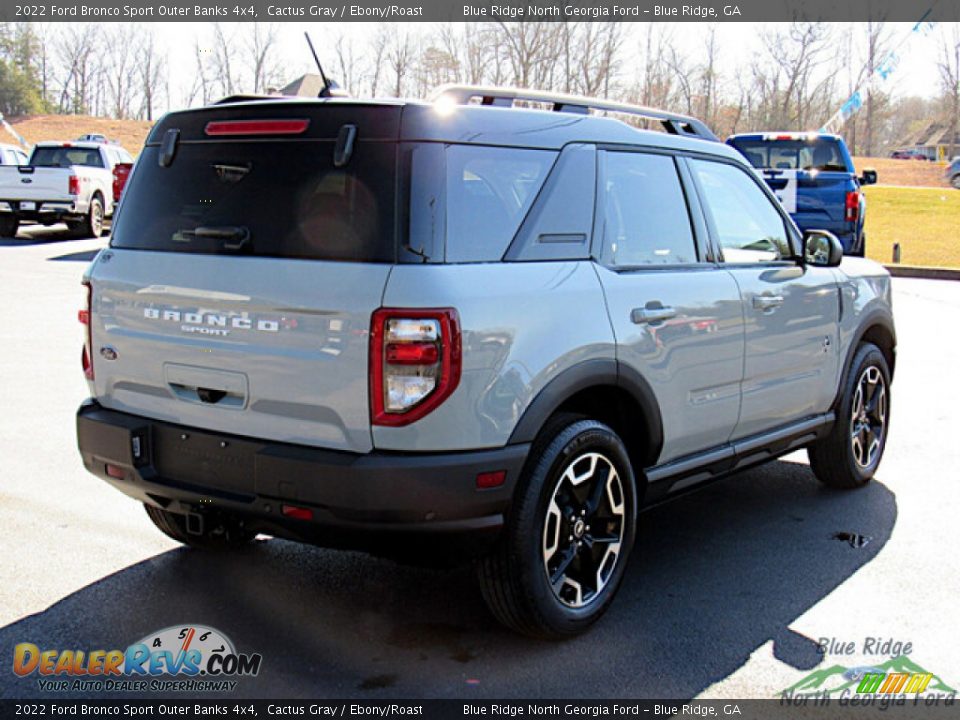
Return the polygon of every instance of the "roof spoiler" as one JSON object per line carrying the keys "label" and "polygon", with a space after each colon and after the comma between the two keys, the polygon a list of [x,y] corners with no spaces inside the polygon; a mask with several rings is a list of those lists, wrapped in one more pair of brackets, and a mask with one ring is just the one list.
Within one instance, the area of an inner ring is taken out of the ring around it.
{"label": "roof spoiler", "polygon": [[430,100],[436,101],[442,98],[460,105],[468,104],[476,98],[483,105],[502,107],[513,107],[516,101],[552,104],[553,111],[588,115],[590,110],[627,114],[660,122],[667,133],[720,142],[718,137],[701,121],[695,118],[658,109],[573,95],[526,89],[451,84],[438,87],[431,95]]}

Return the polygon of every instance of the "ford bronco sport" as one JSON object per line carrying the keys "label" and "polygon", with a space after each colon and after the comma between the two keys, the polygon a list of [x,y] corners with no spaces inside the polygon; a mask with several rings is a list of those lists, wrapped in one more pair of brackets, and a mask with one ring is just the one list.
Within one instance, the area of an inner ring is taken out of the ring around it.
{"label": "ford bronco sport", "polygon": [[[435,102],[245,99],[167,115],[154,127],[129,181],[110,242],[87,270],[83,364],[92,397],[77,412],[78,442],[85,468],[141,503],[160,531],[198,548],[234,549],[260,534],[389,554],[452,552],[475,561],[485,600],[497,618],[518,632],[559,638],[584,631],[608,608],[624,575],[641,508],[743,468],[807,447],[814,475],[831,488],[857,488],[871,481],[888,437],[895,342],[889,275],[873,262],[847,257],[829,231],[800,232],[755,170],[697,120],[656,110],[530,91],[447,86]],[[666,133],[640,129],[612,115],[662,126]]]}

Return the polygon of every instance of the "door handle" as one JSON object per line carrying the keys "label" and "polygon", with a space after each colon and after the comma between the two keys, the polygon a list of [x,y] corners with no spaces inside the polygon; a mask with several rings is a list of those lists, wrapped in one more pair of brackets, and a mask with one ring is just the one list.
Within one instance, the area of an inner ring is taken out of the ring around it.
{"label": "door handle", "polygon": [[783,295],[754,295],[752,302],[754,309],[765,311],[773,310],[783,305],[784,299]]}
{"label": "door handle", "polygon": [[656,306],[654,307],[646,306],[648,307],[634,308],[631,312],[631,319],[634,324],[649,324],[661,322],[674,318],[677,314],[676,310],[671,307]]}

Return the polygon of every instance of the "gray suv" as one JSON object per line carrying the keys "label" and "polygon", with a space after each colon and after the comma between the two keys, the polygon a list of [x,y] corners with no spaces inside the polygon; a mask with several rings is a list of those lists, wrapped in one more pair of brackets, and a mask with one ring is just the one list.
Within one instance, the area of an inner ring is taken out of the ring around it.
{"label": "gray suv", "polygon": [[485,600],[497,618],[514,630],[541,637],[565,637],[585,630],[606,611],[623,577],[642,508],[723,476],[806,446],[815,476],[830,488],[861,488],[875,474],[887,440],[895,344],[889,276],[879,264],[843,256],[837,238],[816,229],[802,236],[755,170],[695,119],[650,109],[528,91],[457,86],[444,88],[434,102],[237,98],[209,107],[166,115],[153,129],[128,183],[109,244],[87,270],[83,366],[92,396],[77,413],[78,442],[85,468],[143,504],[151,520],[168,536],[193,547],[224,550],[239,547],[261,533],[329,547],[357,548],[394,556],[475,562]]}

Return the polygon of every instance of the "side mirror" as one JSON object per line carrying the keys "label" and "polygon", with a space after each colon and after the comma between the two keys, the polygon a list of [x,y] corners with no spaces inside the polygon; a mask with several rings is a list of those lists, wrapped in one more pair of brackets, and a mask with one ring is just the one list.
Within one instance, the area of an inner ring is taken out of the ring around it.
{"label": "side mirror", "polygon": [[838,238],[831,232],[824,230],[807,230],[803,237],[804,259],[805,263],[813,266],[824,267],[838,267],[843,259],[843,247]]}
{"label": "side mirror", "polygon": [[878,178],[876,169],[868,168],[863,170],[863,174],[859,179],[860,184],[864,186],[869,185],[876,184]]}

